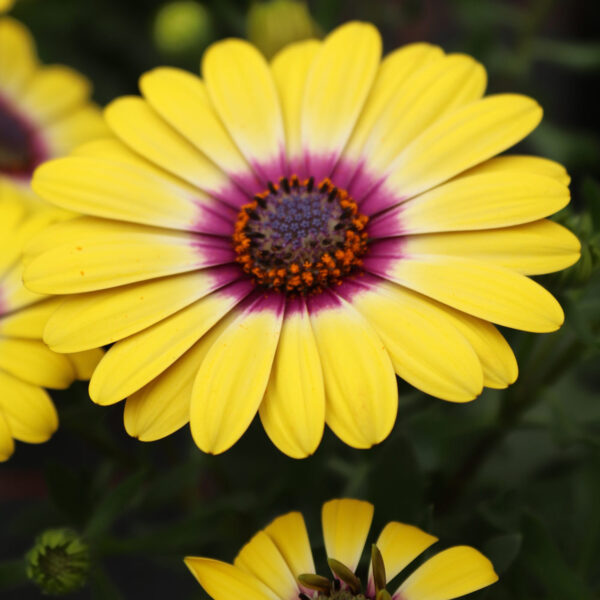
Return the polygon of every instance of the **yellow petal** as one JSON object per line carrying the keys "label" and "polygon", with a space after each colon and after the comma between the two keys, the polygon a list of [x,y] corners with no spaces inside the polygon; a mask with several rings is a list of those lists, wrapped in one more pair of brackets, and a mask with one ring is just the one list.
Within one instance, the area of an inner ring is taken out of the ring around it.
{"label": "yellow petal", "polygon": [[167,278],[162,278],[112,289],[81,294],[65,298],[58,309],[48,321],[44,334],[44,340],[54,350],[60,352],[75,352],[107,345],[140,331],[158,322],[234,279],[227,277],[234,269],[226,269],[220,274],[211,270],[196,271]]}
{"label": "yellow petal", "polygon": [[47,441],[58,427],[58,418],[55,407],[46,391],[37,386],[22,381],[0,369],[0,388],[3,392],[0,396],[0,408],[11,432],[12,437],[18,440],[30,443],[41,443]]}
{"label": "yellow petal", "polygon": [[298,585],[286,562],[275,544],[265,532],[260,531],[242,548],[234,562],[235,566],[255,577],[271,589],[279,599],[291,599],[297,597],[299,592]]}
{"label": "yellow petal", "polygon": [[131,164],[80,156],[71,156],[46,163],[36,170],[32,183],[33,189],[43,198],[65,209],[98,217],[175,229],[207,232],[213,234],[230,235],[235,212],[197,189],[182,183],[177,185],[162,177],[160,171],[142,168]]}
{"label": "yellow petal", "polygon": [[[152,169],[153,167],[149,161],[140,155],[135,153],[124,143],[115,137],[105,137],[95,140],[89,141],[78,146],[69,154],[73,156],[111,160],[121,163],[130,164],[139,167]],[[161,173],[164,177],[173,181],[178,181],[177,177],[171,177],[164,171],[156,168],[156,173]]]}
{"label": "yellow petal", "polygon": [[503,171],[521,171],[540,175],[553,178],[563,185],[568,186],[570,182],[570,178],[564,166],[556,162],[546,158],[536,156],[518,155],[505,155],[490,159],[465,172],[464,175],[471,175]]}
{"label": "yellow petal", "polygon": [[26,339],[41,339],[43,334],[44,328],[49,318],[57,308],[58,304],[57,300],[45,300],[32,305],[22,310],[19,310],[8,315],[0,317],[0,336],[15,337]]}
{"label": "yellow petal", "polygon": [[67,388],[75,378],[74,370],[67,357],[53,352],[42,342],[38,340],[13,339],[0,337],[0,368],[18,378],[31,384],[50,388],[61,389]]}
{"label": "yellow petal", "polygon": [[241,285],[211,294],[144,330],[115,343],[106,354],[96,369],[90,383],[90,396],[95,403],[107,405],[120,401],[141,388],[163,372],[206,333],[217,321],[237,304],[249,290],[244,281]]}
{"label": "yellow petal", "polygon": [[212,600],[282,600],[255,577],[236,567],[216,560],[198,557],[186,557],[184,562]]}
{"label": "yellow petal", "polygon": [[24,204],[15,198],[5,199],[8,194],[9,186],[0,182],[0,191],[2,202],[0,205],[0,273],[3,273],[12,267],[18,259],[22,249],[23,241],[23,236],[22,232],[26,218],[26,210]]}
{"label": "yellow petal", "polygon": [[398,375],[422,391],[445,400],[460,402],[470,401],[482,392],[483,376],[480,361],[469,343],[446,315],[443,306],[432,303],[427,298],[392,283],[380,280],[367,288],[363,288],[350,300],[374,328],[385,345]]}
{"label": "yellow petal", "polygon": [[454,54],[432,62],[412,74],[405,82],[381,113],[373,126],[363,151],[369,166],[377,172],[384,172],[404,148],[430,126],[445,115],[460,107],[481,98],[485,89],[486,81],[486,74],[482,65],[467,55]]}
{"label": "yellow petal", "polygon": [[18,261],[11,269],[2,275],[1,286],[2,308],[4,312],[8,313],[22,310],[38,303],[45,297],[26,289],[23,283],[23,270],[22,265]]}
{"label": "yellow petal", "polygon": [[21,101],[22,106],[31,113],[37,122],[47,123],[60,117],[84,104],[89,98],[91,91],[91,86],[89,81],[79,73],[68,67],[60,65],[53,65],[41,68],[36,71],[25,87]]}
{"label": "yellow petal", "polygon": [[[167,154],[164,147],[174,143],[173,137],[178,138],[178,133],[183,144],[187,144],[184,132],[176,132],[160,118],[152,107],[146,106],[147,110],[170,132],[168,141],[155,139],[162,135],[151,127],[142,131],[128,131],[122,134],[130,146],[114,137],[107,137],[90,141],[80,145],[71,152],[71,156],[94,158],[133,166],[136,172],[140,170],[145,173],[151,172],[150,177],[157,177],[162,180],[161,186],[167,189],[182,189],[182,172],[180,177],[164,169],[176,171],[179,167],[179,160],[183,160],[182,150],[171,149]],[[229,206],[230,210],[224,209],[230,218],[235,218],[241,205],[248,202],[249,196],[231,181],[237,179],[234,174],[225,176],[195,145],[189,145],[197,163],[194,168],[198,167],[199,171],[193,173],[193,179],[200,189],[204,189],[215,198]],[[199,194],[196,188],[183,186],[194,198],[206,199],[204,194]],[[152,157],[154,163],[137,152],[132,152],[132,147]],[[156,150],[147,146],[153,141],[160,147]],[[170,152],[180,155],[175,164]],[[252,176],[246,176],[244,180],[245,184],[252,180]],[[122,99],[127,106],[132,97]],[[201,168],[201,163],[209,165]],[[253,192],[258,184],[254,184]]]}
{"label": "yellow petal", "polygon": [[201,152],[177,132],[142,98],[131,96],[120,98],[112,102],[105,110],[104,114],[108,124],[120,139],[136,152],[167,171],[208,192],[220,190],[228,185],[228,180],[224,173]]}
{"label": "yellow petal", "polygon": [[344,157],[355,161],[359,159],[364,145],[381,113],[397,96],[397,92],[404,88],[406,82],[412,74],[432,63],[440,60],[445,55],[439,47],[424,43],[414,43],[402,47],[385,56],[380,65],[373,85],[344,153]]}
{"label": "yellow petal", "polygon": [[500,229],[466,232],[437,233],[425,235],[407,236],[403,238],[403,247],[407,254],[415,255],[422,254],[434,254],[459,256],[473,259],[513,270],[526,275],[537,275],[559,271],[575,263],[579,259],[581,246],[579,240],[568,230],[559,224],[546,220],[541,220],[536,222]]}
{"label": "yellow petal", "polygon": [[277,518],[264,529],[265,533],[271,538],[284,558],[293,575],[297,578],[300,574],[315,573],[315,568],[309,539],[304,519],[301,513],[297,512],[292,512]]}
{"label": "yellow petal", "polygon": [[321,358],[326,394],[326,422],[336,435],[347,444],[359,448],[368,448],[386,438],[394,424],[397,412],[397,387],[393,367],[382,341],[365,319],[345,301],[335,299],[325,294],[312,298],[309,307],[312,324]]}
{"label": "yellow petal", "polygon": [[[396,522],[390,522],[384,527],[377,540],[376,544],[382,556],[385,567],[387,581],[390,581],[415,559],[439,539],[414,526]],[[372,566],[369,570],[369,590],[374,593],[374,585],[372,577]]]}
{"label": "yellow petal", "polygon": [[542,116],[542,110],[534,100],[520,95],[504,94],[487,97],[460,108],[438,120],[405,149],[392,164],[385,187],[400,197],[409,198],[451,178],[461,172],[507,149],[522,139],[538,125]]}
{"label": "yellow petal", "polygon": [[373,263],[370,257],[364,262],[374,273],[380,268],[380,273],[385,277],[464,312],[501,325],[527,331],[540,332],[556,331],[565,319],[561,307],[551,294],[538,284],[522,275],[504,268],[464,258],[441,256],[415,255],[392,261],[384,270]]}
{"label": "yellow petal", "polygon": [[317,179],[328,175],[349,138],[370,90],[377,71],[381,54],[381,38],[376,28],[370,24],[358,22],[350,22],[334,30],[324,41],[311,67],[306,84],[302,110],[302,145],[307,157],[307,170]]}
{"label": "yellow petal", "polygon": [[0,88],[6,93],[16,98],[18,93],[37,67],[37,59],[33,40],[28,30],[20,23],[10,17],[2,17],[0,21]]}
{"label": "yellow petal", "polygon": [[59,119],[48,124],[45,129],[45,135],[50,147],[50,155],[55,156],[63,156],[79,145],[92,139],[106,137],[109,132],[99,108],[89,103],[74,111],[70,112]]}
{"label": "yellow petal", "polygon": [[297,172],[296,164],[301,160],[301,124],[302,104],[307,77],[315,57],[320,48],[321,44],[318,40],[308,40],[288,45],[274,57],[271,63],[272,74],[278,91],[284,123],[287,157],[291,164],[291,173]]}
{"label": "yellow petal", "polygon": [[202,70],[210,98],[216,111],[247,160],[267,179],[276,180],[284,171],[284,165],[281,159],[285,144],[281,111],[276,88],[267,63],[262,54],[253,46],[245,41],[237,39],[229,39],[214,44],[204,53],[202,64]]}
{"label": "yellow petal", "polygon": [[208,453],[219,454],[230,448],[243,434],[256,414],[267,385],[279,337],[283,313],[282,299],[276,295],[269,299],[259,298],[246,309],[235,311],[223,326],[221,333],[209,351],[199,370],[193,389],[190,417],[192,437],[200,449]]}
{"label": "yellow petal", "polygon": [[194,381],[202,361],[216,339],[212,329],[206,334],[187,352],[156,378],[126,400],[124,415],[124,424],[128,434],[142,441],[154,441],[165,437],[176,431],[189,422],[192,391]]}
{"label": "yellow petal", "polygon": [[23,277],[28,288],[39,293],[71,294],[109,288],[163,276],[191,271],[206,266],[226,263],[233,259],[233,252],[228,242],[201,236],[120,223],[106,222],[94,219],[79,219],[54,226],[35,239],[29,249],[30,256],[26,262]]}
{"label": "yellow petal", "polygon": [[260,406],[259,414],[265,430],[275,445],[283,452],[294,458],[303,458],[313,453],[318,446],[323,434],[325,418],[325,397],[323,379],[318,351],[305,302],[289,300],[271,373],[264,399]]}
{"label": "yellow petal", "polygon": [[14,443],[10,429],[2,408],[0,407],[0,462],[6,461],[14,453]]}
{"label": "yellow petal", "polygon": [[368,232],[375,237],[405,234],[477,230],[512,226],[534,221],[553,214],[568,204],[570,197],[568,188],[552,178],[523,172],[509,170],[461,177],[415,197],[374,219]]}
{"label": "yellow petal", "polygon": [[322,508],[322,527],[327,557],[337,560],[354,572],[359,563],[370,528],[374,511],[373,505],[368,502],[350,499],[335,499],[325,503]]}
{"label": "yellow petal", "polygon": [[165,67],[155,69],[143,75],[140,80],[141,91],[152,107],[176,130],[228,174],[234,174],[244,177],[252,177],[250,168],[216,113],[210,101],[204,84],[199,77],[179,69]]}
{"label": "yellow petal", "polygon": [[412,574],[399,588],[397,594],[405,600],[451,600],[488,586],[496,582],[498,578],[490,561],[475,549],[467,546],[456,546],[439,553],[427,561]]}
{"label": "yellow petal", "polygon": [[[518,374],[518,365],[512,349],[497,329],[491,323],[453,309],[446,305],[439,305],[445,313],[447,317],[469,343],[479,358],[483,372],[483,383],[485,387],[504,388],[516,381]],[[430,300],[430,302],[437,305],[436,301]]]}
{"label": "yellow petal", "polygon": [[104,351],[99,348],[95,348],[95,349],[68,354],[68,358],[74,367],[76,379],[86,381],[90,379],[96,367],[104,355]]}

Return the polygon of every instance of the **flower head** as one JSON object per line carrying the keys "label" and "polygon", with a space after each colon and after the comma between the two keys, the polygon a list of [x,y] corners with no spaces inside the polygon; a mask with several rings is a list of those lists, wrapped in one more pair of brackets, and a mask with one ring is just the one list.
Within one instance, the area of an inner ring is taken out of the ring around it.
{"label": "flower head", "polygon": [[34,177],[34,190],[58,206],[87,215],[48,230],[33,242],[24,280],[32,291],[66,296],[46,326],[44,339],[57,352],[75,352],[114,344],[96,369],[90,384],[91,399],[104,406],[126,399],[124,425],[130,434],[146,441],[164,437],[190,421],[194,440],[204,452],[223,453],[240,438],[258,411],[268,436],[286,454],[299,458],[316,451],[326,423],[346,444],[365,449],[383,440],[394,426],[398,400],[395,373],[426,393],[454,402],[472,401],[485,387],[504,388],[517,379],[517,364],[509,346],[494,324],[541,333],[559,328],[564,316],[555,298],[527,276],[560,270],[578,260],[579,242],[568,230],[544,218],[569,203],[568,176],[559,164],[532,156],[494,156],[521,140],[540,122],[542,111],[534,100],[510,93],[482,98],[486,82],[485,69],[472,58],[420,43],[401,48],[380,61],[381,39],[373,25],[353,22],[336,29],[322,42],[313,40],[289,45],[268,64],[258,50],[243,40],[226,40],[209,47],[202,61],[203,79],[178,69],[160,68],[141,76],[142,97],[118,98],[104,113],[115,137],[81,146],[72,156],[40,166]]}
{"label": "flower head", "polygon": [[29,189],[30,180],[35,168],[46,160],[64,155],[80,143],[107,133],[99,109],[90,102],[91,86],[85,77],[68,67],[61,65],[40,66],[36,53],[35,44],[28,30],[20,23],[9,17],[0,17],[0,106],[0,181],[20,190],[22,201],[37,204],[38,201]]}
{"label": "flower head", "polygon": [[452,600],[492,584],[498,579],[491,562],[473,547],[455,546],[439,552],[421,564],[395,589],[389,584],[409,565],[436,542],[437,538],[413,526],[397,522],[388,523],[370,549],[370,560],[363,579],[358,575],[363,569],[359,566],[371,525],[374,509],[370,503],[351,499],[339,499],[324,503],[322,511],[322,526],[328,565],[331,572],[329,576],[317,575],[304,520],[300,513],[294,512],[279,517],[257,534],[243,547],[232,565],[208,558],[190,557],[184,559],[187,566],[212,599],[219,600],[234,598],[252,598],[256,600],[422,600]]}

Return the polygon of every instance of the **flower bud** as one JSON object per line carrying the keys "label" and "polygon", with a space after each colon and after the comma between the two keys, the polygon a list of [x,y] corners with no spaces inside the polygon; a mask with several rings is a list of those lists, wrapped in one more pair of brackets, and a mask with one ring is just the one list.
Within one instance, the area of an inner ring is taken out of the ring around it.
{"label": "flower bud", "polygon": [[79,589],[85,585],[90,567],[90,559],[88,546],[75,531],[66,528],[46,530],[37,538],[34,546],[26,555],[27,575],[45,594],[54,595],[63,595]]}
{"label": "flower bud", "polygon": [[248,13],[247,20],[247,31],[249,41],[259,48],[267,58],[271,58],[276,52],[289,43],[319,36],[319,28],[311,16],[305,2],[294,0],[270,0],[266,2],[258,2],[253,4]]}
{"label": "flower bud", "polygon": [[154,24],[154,40],[158,49],[166,54],[178,54],[198,52],[211,40],[212,19],[210,14],[203,4],[193,1],[184,0],[169,3],[162,6],[157,13]]}

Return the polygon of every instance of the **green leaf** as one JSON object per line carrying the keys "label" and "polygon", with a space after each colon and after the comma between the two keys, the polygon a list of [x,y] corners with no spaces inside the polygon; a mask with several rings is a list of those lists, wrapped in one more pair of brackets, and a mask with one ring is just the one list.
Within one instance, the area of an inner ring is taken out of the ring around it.
{"label": "green leaf", "polygon": [[600,232],[600,182],[589,176],[584,179],[582,186],[582,193],[588,210],[591,216],[594,231]]}
{"label": "green leaf", "polygon": [[98,566],[90,573],[90,584],[93,600],[122,600],[123,596],[112,580],[104,570]]}
{"label": "green leaf", "polygon": [[97,537],[108,531],[112,524],[128,510],[138,504],[141,497],[142,485],[147,475],[146,469],[142,469],[127,478],[106,494],[96,506],[84,532],[85,536],[90,539]]}
{"label": "green leaf", "polygon": [[548,600],[563,600],[570,598],[581,600],[594,600],[594,596],[563,557],[540,518],[530,513],[523,516],[521,529],[523,536],[523,542],[520,560],[546,590]]}
{"label": "green leaf", "polygon": [[495,571],[500,575],[506,572],[517,557],[521,548],[523,537],[520,533],[512,533],[508,534],[500,535],[490,539],[483,547],[483,554],[491,560],[494,566]]}
{"label": "green leaf", "polygon": [[580,70],[596,70],[600,69],[600,43],[592,42],[580,42],[544,39],[538,39],[533,41],[532,54],[536,59],[557,64],[566,68]]}

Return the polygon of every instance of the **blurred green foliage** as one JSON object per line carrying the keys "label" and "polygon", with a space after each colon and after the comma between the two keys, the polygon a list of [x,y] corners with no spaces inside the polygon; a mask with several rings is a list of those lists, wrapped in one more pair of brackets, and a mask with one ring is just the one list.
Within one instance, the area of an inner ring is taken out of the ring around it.
{"label": "blurred green foliage", "polygon": [[[382,29],[387,50],[408,42],[424,39],[477,57],[488,68],[490,92],[509,91],[533,95],[545,109],[545,122],[516,150],[540,154],[563,162],[572,176],[573,204],[557,218],[577,232],[583,243],[583,259],[565,273],[542,278],[564,305],[568,320],[558,333],[543,335],[507,333],[519,360],[521,378],[507,391],[488,391],[473,404],[453,405],[427,397],[400,383],[399,421],[390,439],[368,452],[349,449],[328,433],[315,456],[303,461],[288,460],[271,445],[258,422],[230,452],[216,458],[199,453],[186,430],[160,442],[145,445],[127,437],[121,424],[121,407],[99,408],[90,402],[83,384],[56,394],[62,428],[50,443],[40,447],[21,445],[10,462],[0,468],[0,597],[28,600],[40,594],[26,579],[23,556],[42,530],[65,526],[81,531],[89,543],[93,562],[89,586],[76,598],[203,598],[202,593],[181,562],[185,554],[204,554],[231,560],[244,541],[276,515],[297,508],[305,513],[321,564],[323,558],[319,519],[320,503],[332,497],[350,495],[376,503],[375,530],[391,519],[412,522],[438,535],[444,545],[469,542],[489,554],[501,576],[500,583],[471,597],[492,600],[589,600],[600,597],[600,373],[598,363],[600,344],[600,135],[595,85],[600,67],[600,45],[596,36],[600,13],[597,3],[581,1],[377,0],[370,1],[324,0],[310,3],[312,13],[323,32],[350,18],[370,19]],[[20,0],[12,13],[33,29],[43,61],[68,63],[91,77],[101,104],[120,94],[135,93],[138,75],[155,66],[167,63],[197,71],[201,48],[166,55],[154,44],[153,31],[160,0]],[[212,26],[208,39],[245,35],[248,4],[245,0],[207,0],[203,3]]]}

